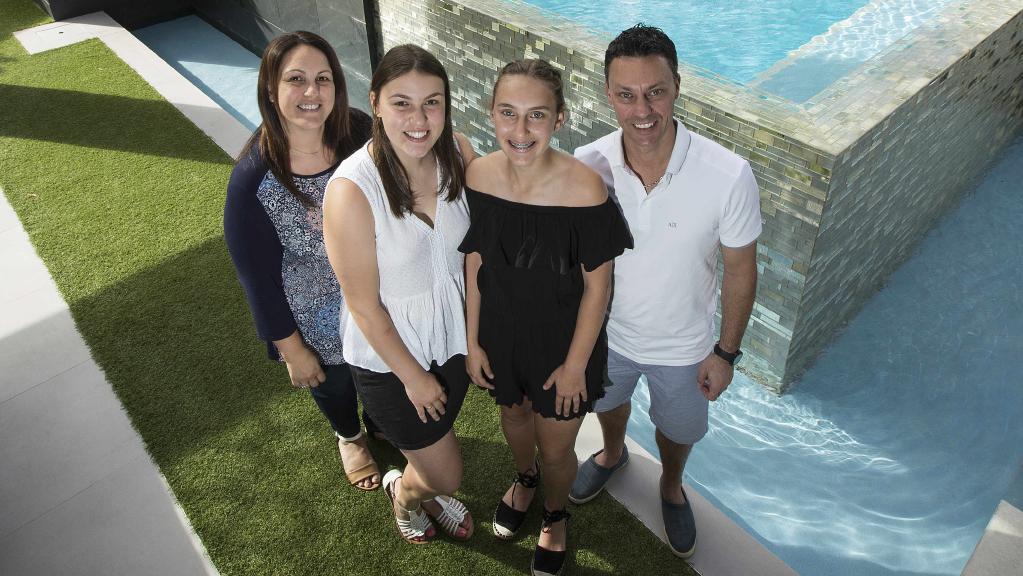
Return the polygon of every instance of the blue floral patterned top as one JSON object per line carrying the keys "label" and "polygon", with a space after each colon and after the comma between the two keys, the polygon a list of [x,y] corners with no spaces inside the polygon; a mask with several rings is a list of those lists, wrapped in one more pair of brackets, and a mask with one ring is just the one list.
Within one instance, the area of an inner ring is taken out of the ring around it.
{"label": "blue floral patterned top", "polygon": [[281,272],[284,292],[297,327],[306,343],[316,351],[324,364],[342,364],[339,313],[343,304],[343,295],[327,257],[323,239],[322,200],[327,181],[337,166],[333,166],[322,173],[308,177],[294,176],[296,185],[314,204],[309,207],[303,206],[277,179],[272,173],[268,172],[259,187],[257,195],[276,230],[282,249]]}
{"label": "blue floral patterned top", "polygon": [[[325,365],[343,364],[339,320],[343,299],[323,245],[321,204],[326,184],[334,168],[315,175],[294,177],[296,185],[313,203],[308,209],[278,181],[259,154],[258,146],[253,145],[235,166],[228,185],[224,213],[225,240],[250,308],[258,336],[265,341],[270,358],[280,359],[273,341],[285,339],[297,330]],[[349,152],[357,150],[369,139],[373,119],[357,109],[350,109],[351,136],[346,144]]]}

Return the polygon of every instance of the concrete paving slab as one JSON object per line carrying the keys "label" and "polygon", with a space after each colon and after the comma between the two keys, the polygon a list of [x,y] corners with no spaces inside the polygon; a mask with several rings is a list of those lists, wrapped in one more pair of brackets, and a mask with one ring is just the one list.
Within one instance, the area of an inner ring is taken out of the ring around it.
{"label": "concrete paving slab", "polygon": [[0,539],[0,574],[61,576],[90,574],[110,576],[189,576],[217,574],[170,494],[168,486],[146,454],[137,452],[133,458],[34,521]]}
{"label": "concrete paving slab", "polygon": [[0,233],[0,302],[17,299],[40,289],[56,289],[47,269],[37,256],[23,228],[17,226]]}
{"label": "concrete paving slab", "polygon": [[0,404],[0,459],[4,464],[0,471],[0,508],[5,512],[0,517],[0,535],[6,535],[29,523],[109,474],[115,469],[146,452],[100,369],[92,361],[87,361]]}
{"label": "concrete paving slab", "polygon": [[251,133],[248,129],[174,69],[128,31],[124,29],[103,12],[96,12],[75,18],[14,33],[16,37],[30,54],[70,45],[91,38],[99,38],[116,54],[232,157],[237,157]]}
{"label": "concrete paving slab", "polygon": [[100,37],[124,29],[104,12],[95,12],[73,18],[43,25],[29,29],[15,32],[14,35],[30,54],[34,54],[49,50],[74,44],[90,38]]}
{"label": "concrete paving slab", "polygon": [[[4,202],[0,207],[0,234],[14,228],[21,228],[20,222],[15,212],[9,203]],[[5,197],[5,192],[2,186],[0,186],[0,197]]]}
{"label": "concrete paving slab", "polygon": [[0,302],[0,389],[0,403],[5,401],[81,363],[89,360],[91,356],[88,348],[77,332],[67,305],[55,289],[40,289],[17,299]]}
{"label": "concrete paving slab", "polygon": [[67,574],[218,574],[161,474],[150,459],[115,394],[78,333],[67,306],[4,195],[0,194],[0,289],[0,389],[0,529],[0,574],[36,575]]}

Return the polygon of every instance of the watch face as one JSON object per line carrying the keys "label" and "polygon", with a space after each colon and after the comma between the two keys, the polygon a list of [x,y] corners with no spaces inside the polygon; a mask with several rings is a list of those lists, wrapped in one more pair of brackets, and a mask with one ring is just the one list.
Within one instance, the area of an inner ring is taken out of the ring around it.
{"label": "watch face", "polygon": [[732,363],[733,367],[739,363],[743,356],[742,350],[738,350],[734,359]]}

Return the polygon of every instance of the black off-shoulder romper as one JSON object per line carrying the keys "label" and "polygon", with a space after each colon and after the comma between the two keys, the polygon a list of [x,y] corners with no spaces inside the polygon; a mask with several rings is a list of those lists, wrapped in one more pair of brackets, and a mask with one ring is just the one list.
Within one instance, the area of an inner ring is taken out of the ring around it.
{"label": "black off-shoulder romper", "polygon": [[494,375],[492,395],[499,405],[512,406],[529,397],[535,412],[545,417],[563,420],[579,417],[592,410],[592,404],[604,395],[603,384],[607,360],[607,342],[605,325],[601,329],[585,371],[587,396],[578,413],[562,417],[555,413],[556,389],[543,390],[543,385],[555,369],[565,361],[573,336],[584,286],[583,269],[592,270],[632,247],[632,240],[621,212],[611,199],[600,205],[586,207],[540,206],[509,201],[466,188],[470,217],[470,227],[458,250],[467,254],[477,252],[483,257],[476,281],[481,295],[478,338],[489,359]]}

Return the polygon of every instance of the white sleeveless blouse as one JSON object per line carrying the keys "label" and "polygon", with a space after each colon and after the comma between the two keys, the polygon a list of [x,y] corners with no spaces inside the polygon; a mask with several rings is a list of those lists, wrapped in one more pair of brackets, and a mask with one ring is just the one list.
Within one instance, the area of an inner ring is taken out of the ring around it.
{"label": "white sleeveless blouse", "polygon": [[[467,350],[464,305],[464,255],[457,249],[469,226],[468,209],[464,191],[456,201],[444,201],[447,189],[439,192],[433,228],[412,214],[397,219],[391,212],[383,186],[367,144],[342,162],[330,179],[346,178],[356,184],[368,200],[374,219],[380,298],[403,342],[422,367],[427,370],[432,362],[442,364],[456,354],[465,354]],[[391,371],[368,342],[350,315],[347,305],[341,312],[343,358],[349,364],[379,373]]]}

